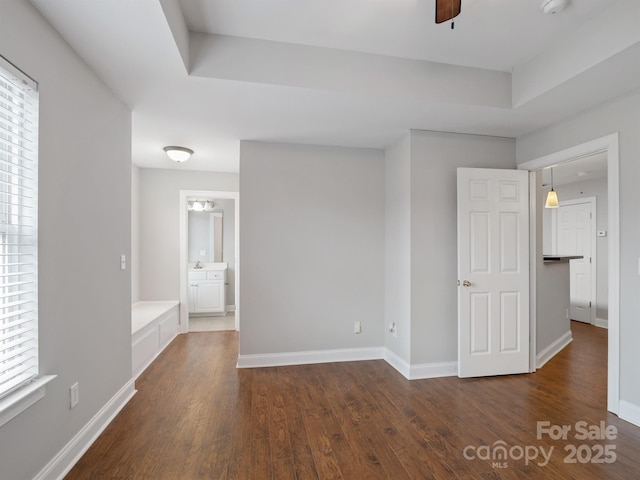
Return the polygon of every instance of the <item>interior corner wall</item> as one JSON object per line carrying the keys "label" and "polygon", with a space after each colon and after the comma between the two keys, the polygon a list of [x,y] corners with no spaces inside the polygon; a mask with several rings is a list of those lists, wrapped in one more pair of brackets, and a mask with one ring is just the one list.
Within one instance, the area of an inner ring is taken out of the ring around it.
{"label": "interior corner wall", "polygon": [[515,139],[414,130],[411,134],[411,200],[410,220],[411,224],[411,365],[417,365],[457,361],[457,167],[515,169]]}
{"label": "interior corner wall", "polygon": [[526,135],[517,140],[517,162],[521,163],[577,145],[618,132],[619,139],[619,155],[620,187],[618,192],[610,192],[610,195],[619,194],[620,216],[619,220],[620,236],[620,316],[619,320],[620,338],[620,398],[640,410],[640,384],[637,380],[637,369],[640,362],[640,351],[637,347],[637,340],[640,336],[640,306],[637,293],[640,289],[640,277],[638,273],[638,258],[640,258],[640,218],[637,213],[637,207],[640,202],[640,192],[636,184],[640,174],[640,93],[636,93],[615,100],[543,129]]}
{"label": "interior corner wall", "polygon": [[140,169],[136,166],[132,164],[131,171],[131,256],[130,260],[132,292],[131,297],[132,304],[140,301],[140,281],[139,274],[140,270],[139,261],[139,225],[140,221],[139,214],[139,185]]}
{"label": "interior corner wall", "polygon": [[[38,81],[39,85],[39,283],[39,357],[41,375],[58,375],[46,388],[46,396],[0,428],[0,479],[32,479],[61,452],[67,445],[131,379],[131,272],[120,270],[120,255],[131,255],[131,113],[28,2],[20,0],[0,1],[0,54]],[[75,408],[69,409],[69,387],[78,382],[81,400]]]}
{"label": "interior corner wall", "polygon": [[[384,154],[382,150],[242,141],[240,148],[240,232],[242,294],[239,299],[241,312],[240,355],[270,354],[380,347],[384,344],[384,239],[385,234],[384,171]],[[362,333],[354,335],[354,320],[362,323]]]}
{"label": "interior corner wall", "polygon": [[180,190],[200,190],[238,192],[238,174],[169,169],[156,169],[140,168],[139,200],[140,206],[139,221],[140,300],[148,301],[180,300],[180,239],[179,208]]}
{"label": "interior corner wall", "polygon": [[409,132],[402,139],[386,149],[385,154],[385,327],[395,323],[396,335],[385,328],[385,347],[399,357],[406,365],[410,365],[411,322],[410,307],[411,244],[410,239],[411,228],[410,217],[411,210],[410,199],[410,168],[411,138]]}

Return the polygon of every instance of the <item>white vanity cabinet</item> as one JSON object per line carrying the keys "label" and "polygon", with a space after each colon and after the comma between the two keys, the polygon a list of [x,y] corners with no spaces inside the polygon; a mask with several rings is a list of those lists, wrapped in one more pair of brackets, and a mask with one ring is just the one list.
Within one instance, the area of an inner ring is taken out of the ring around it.
{"label": "white vanity cabinet", "polygon": [[198,313],[224,314],[226,311],[225,296],[226,290],[225,286],[226,276],[226,270],[194,270],[188,272],[189,290],[189,313],[200,314]]}

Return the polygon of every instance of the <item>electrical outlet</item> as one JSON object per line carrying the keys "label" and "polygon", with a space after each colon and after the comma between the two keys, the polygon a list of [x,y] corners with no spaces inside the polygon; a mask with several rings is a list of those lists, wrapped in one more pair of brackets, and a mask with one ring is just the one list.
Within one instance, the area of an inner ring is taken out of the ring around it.
{"label": "electrical outlet", "polygon": [[359,334],[361,333],[361,322],[359,321],[355,321],[354,324],[354,333]]}
{"label": "electrical outlet", "polygon": [[75,407],[79,402],[79,386],[77,382],[71,386],[70,389],[70,407],[71,409]]}
{"label": "electrical outlet", "polygon": [[566,319],[569,319],[569,309],[566,309]]}
{"label": "electrical outlet", "polygon": [[397,330],[396,323],[394,322],[390,324],[389,329],[388,331],[395,337],[397,338]]}

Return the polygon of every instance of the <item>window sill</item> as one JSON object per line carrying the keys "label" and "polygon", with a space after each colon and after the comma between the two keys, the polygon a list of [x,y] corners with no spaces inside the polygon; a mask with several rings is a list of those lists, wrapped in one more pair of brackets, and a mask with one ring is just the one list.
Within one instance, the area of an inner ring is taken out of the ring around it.
{"label": "window sill", "polygon": [[56,377],[56,375],[47,375],[37,378],[27,385],[6,397],[0,400],[0,427],[5,424],[44,397],[46,392],[46,385]]}

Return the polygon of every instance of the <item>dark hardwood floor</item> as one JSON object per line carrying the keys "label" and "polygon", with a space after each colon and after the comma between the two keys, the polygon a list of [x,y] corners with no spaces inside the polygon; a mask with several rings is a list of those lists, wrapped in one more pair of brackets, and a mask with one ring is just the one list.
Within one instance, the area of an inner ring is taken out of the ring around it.
{"label": "dark hardwood floor", "polygon": [[[237,340],[236,332],[205,332],[180,335],[138,379],[136,394],[65,478],[69,479],[183,479],[298,480],[359,479],[511,479],[534,478],[571,479],[640,479],[640,429],[606,412],[607,330],[572,321],[573,342],[535,374],[475,379],[447,378],[407,381],[384,361],[373,361],[236,370]],[[602,423],[618,430],[615,439],[580,439],[575,423],[584,422],[593,430]],[[547,435],[537,438],[538,422],[572,426],[565,440],[554,440]],[[507,459],[484,459],[506,447]],[[520,457],[525,451],[533,458],[534,450],[538,457],[529,461]],[[553,449],[546,466],[543,456]]]}

